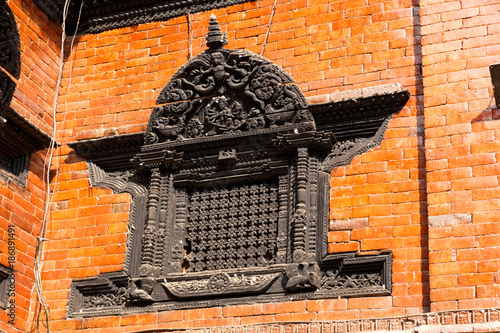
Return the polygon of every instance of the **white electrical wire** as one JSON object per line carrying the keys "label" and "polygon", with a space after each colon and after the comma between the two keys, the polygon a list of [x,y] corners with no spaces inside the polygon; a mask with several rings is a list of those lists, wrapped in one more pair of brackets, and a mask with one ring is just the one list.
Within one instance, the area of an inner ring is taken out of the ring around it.
{"label": "white electrical wire", "polygon": [[277,0],[275,0],[272,10],[270,19],[269,21],[267,30],[260,55],[263,56],[266,44],[270,33],[270,29],[277,5]]}
{"label": "white electrical wire", "polygon": [[[50,211],[50,206],[55,191],[50,189],[50,170],[53,160],[54,151],[56,143],[57,127],[57,123],[56,118],[59,92],[63,73],[64,59],[64,48],[66,37],[66,21],[71,0],[65,0],[63,11],[61,46],[59,69],[54,95],[53,108],[53,127],[50,145],[48,151],[48,158],[44,159],[43,176],[45,180],[45,197],[44,212],[40,234],[37,238],[38,242],[36,249],[34,264],[34,268],[35,282],[32,291],[33,296],[33,289],[36,288],[40,306],[36,321],[36,331],[39,332],[39,321],[42,308],[45,314],[45,326],[48,333],[50,333],[50,307],[45,299],[43,289],[41,275],[43,257],[43,253],[42,249],[44,240],[46,242],[45,236],[48,218]],[[78,29],[83,5],[83,0],[82,0],[75,32],[72,39],[70,47],[71,52]],[[71,72],[67,88],[71,83]],[[30,306],[29,313],[31,313],[31,306],[34,302],[30,302]],[[66,113],[64,116],[63,123],[66,121]],[[59,172],[57,167],[55,178]],[[27,324],[30,323],[28,319]]]}
{"label": "white electrical wire", "polygon": [[188,50],[188,60],[192,58],[192,33],[191,29],[192,29],[191,17],[191,13],[189,11],[186,15],[187,19],[188,29],[188,41],[189,45]]}

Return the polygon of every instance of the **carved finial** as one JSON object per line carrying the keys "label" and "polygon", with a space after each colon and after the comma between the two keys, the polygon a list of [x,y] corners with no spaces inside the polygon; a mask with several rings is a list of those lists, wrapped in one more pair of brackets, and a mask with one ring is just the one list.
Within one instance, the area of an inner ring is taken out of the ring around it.
{"label": "carved finial", "polygon": [[227,38],[227,34],[223,33],[217,20],[215,15],[212,13],[210,17],[210,19],[207,36],[206,37],[206,45],[210,48],[219,48],[228,43]]}

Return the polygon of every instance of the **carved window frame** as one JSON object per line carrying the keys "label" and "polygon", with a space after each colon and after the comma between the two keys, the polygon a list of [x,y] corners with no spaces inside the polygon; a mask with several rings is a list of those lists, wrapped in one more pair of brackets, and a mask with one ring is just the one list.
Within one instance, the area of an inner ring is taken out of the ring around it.
{"label": "carved window frame", "polygon": [[[160,94],[145,133],[82,141],[69,145],[87,159],[91,186],[103,186],[132,194],[133,201],[124,271],[104,274],[72,282],[68,317],[86,317],[124,313],[259,302],[277,302],[292,299],[310,299],[380,295],[391,295],[391,254],[387,252],[367,255],[360,253],[327,253],[329,194],[329,174],[335,167],[348,164],[354,156],[380,144],[389,121],[407,102],[410,93],[399,88],[383,92],[367,93],[360,98],[309,106],[302,92],[286,72],[266,59],[245,50],[225,50],[226,38],[212,16],[207,37],[208,49],[180,68]],[[266,258],[254,248],[268,239],[253,235],[267,228],[249,226],[257,219],[265,219],[268,227],[276,218],[276,246]],[[237,223],[250,234],[244,245],[234,245],[238,238],[228,235]],[[195,263],[192,246],[208,249],[198,272],[189,270]],[[219,258],[232,251],[216,250],[217,246],[234,249],[237,254],[231,259],[238,263],[226,266]],[[264,187],[261,196],[250,194],[252,183]],[[209,225],[203,241],[195,240],[204,224]],[[256,213],[260,205],[240,203],[259,199],[266,208]],[[209,235],[218,232],[227,240],[220,242]],[[240,260],[240,249],[246,249],[248,253],[242,253],[248,261]],[[231,205],[226,197],[239,196]],[[238,219],[233,215],[238,201]],[[196,224],[198,218],[209,222]]]}

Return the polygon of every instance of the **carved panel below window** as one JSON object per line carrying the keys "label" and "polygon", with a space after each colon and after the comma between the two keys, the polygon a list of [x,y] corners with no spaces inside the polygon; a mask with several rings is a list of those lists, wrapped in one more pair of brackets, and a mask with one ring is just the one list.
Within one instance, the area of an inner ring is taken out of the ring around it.
{"label": "carved panel below window", "polygon": [[226,39],[212,16],[207,39],[208,50],[192,59],[177,72],[161,92],[150,119],[143,143],[138,135],[84,141],[70,145],[87,158],[92,184],[131,193],[134,199],[125,271],[73,282],[72,287],[69,316],[88,316],[218,305],[364,295],[388,295],[391,291],[391,255],[327,254],[329,174],[334,167],[347,164],[353,156],[379,144],[391,115],[402,108],[409,98],[408,91],[399,90],[370,95],[360,99],[310,106],[294,81],[284,70],[256,54],[247,51],[223,49]]}
{"label": "carved panel below window", "polygon": [[13,277],[14,271],[10,268],[0,265],[0,308],[5,309],[9,308],[9,298],[13,296],[14,287],[12,286],[13,280],[15,283],[15,279]]}

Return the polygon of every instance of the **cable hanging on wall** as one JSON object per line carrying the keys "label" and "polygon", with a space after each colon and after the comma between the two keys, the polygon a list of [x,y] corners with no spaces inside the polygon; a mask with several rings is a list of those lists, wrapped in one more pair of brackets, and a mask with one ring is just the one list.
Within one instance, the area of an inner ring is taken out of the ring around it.
{"label": "cable hanging on wall", "polygon": [[186,15],[188,27],[188,45],[189,43],[188,50],[188,60],[192,58],[192,29],[191,14],[189,11]]}
{"label": "cable hanging on wall", "polygon": [[[57,123],[56,118],[59,92],[62,80],[64,61],[64,48],[66,37],[66,21],[71,0],[65,0],[63,11],[63,18],[61,27],[62,31],[61,36],[61,45],[59,69],[55,87],[53,107],[52,113],[53,127],[50,146],[48,150],[48,157],[44,159],[43,176],[45,183],[45,196],[44,213],[40,233],[37,239],[37,243],[34,261],[34,272],[35,282],[33,288],[36,289],[39,302],[39,306],[35,321],[36,323],[36,332],[40,332],[40,322],[46,329],[47,333],[50,333],[50,307],[45,298],[42,283],[41,274],[43,258],[43,243],[49,240],[45,236],[48,218],[50,211],[50,207],[53,197],[56,188],[50,189],[50,170],[52,165],[56,143],[57,129]],[[76,28],[71,41],[70,52],[73,46],[80,22],[83,5],[84,0],[81,0]],[[68,89],[71,81],[71,73],[70,75]],[[58,168],[54,178],[57,178]],[[31,313],[31,303],[29,312]],[[41,318],[43,310],[43,318]]]}
{"label": "cable hanging on wall", "polygon": [[270,30],[273,19],[277,5],[277,0],[275,0],[272,10],[270,19],[269,21],[267,30],[260,55],[263,56],[264,52],[268,39],[270,32]]}

